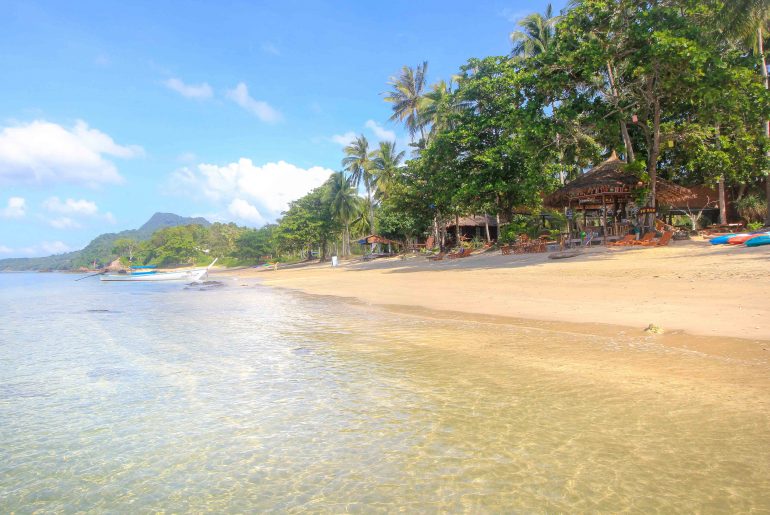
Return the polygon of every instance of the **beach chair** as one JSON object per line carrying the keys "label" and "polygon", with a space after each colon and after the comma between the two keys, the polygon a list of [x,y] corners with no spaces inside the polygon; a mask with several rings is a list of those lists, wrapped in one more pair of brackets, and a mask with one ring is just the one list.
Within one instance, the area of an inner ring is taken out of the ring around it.
{"label": "beach chair", "polygon": [[635,242],[635,237],[633,234],[629,234],[622,238],[622,239],[615,242],[608,242],[607,245],[612,247],[619,246],[626,246],[631,245],[634,240]]}
{"label": "beach chair", "polygon": [[653,247],[664,246],[668,245],[674,235],[674,231],[667,231],[657,240],[649,241],[640,245],[642,246],[649,247]]}
{"label": "beach chair", "polygon": [[633,245],[645,245],[649,242],[652,241],[655,236],[655,232],[651,231],[644,234],[639,240],[631,241],[630,244]]}
{"label": "beach chair", "polygon": [[470,249],[462,248],[457,252],[448,254],[447,254],[446,258],[450,259],[454,259],[458,258],[465,257],[465,252],[470,253]]}
{"label": "beach chair", "polygon": [[432,256],[427,256],[427,259],[433,261],[438,261],[443,260],[446,255],[446,253],[442,251],[437,254]]}

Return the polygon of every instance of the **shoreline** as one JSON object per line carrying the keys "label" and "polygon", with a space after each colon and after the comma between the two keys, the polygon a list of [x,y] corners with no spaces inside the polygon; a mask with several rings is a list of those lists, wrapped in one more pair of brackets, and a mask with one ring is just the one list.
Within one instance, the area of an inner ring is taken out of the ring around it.
{"label": "shoreline", "polygon": [[770,280],[766,279],[770,256],[762,249],[742,249],[713,247],[704,242],[690,241],[659,249],[590,249],[582,255],[566,260],[549,260],[545,254],[503,256],[499,253],[476,255],[460,260],[431,262],[420,256],[360,262],[344,262],[336,269],[328,263],[313,264],[276,271],[264,269],[218,270],[212,273],[241,279],[258,278],[263,284],[312,294],[346,298],[380,306],[454,313],[458,316],[489,316],[529,322],[607,326],[614,332],[637,332],[640,336],[649,324],[661,325],[667,337],[683,334],[688,338],[707,337],[728,338],[757,343],[770,343],[770,306],[762,303],[770,299]]}

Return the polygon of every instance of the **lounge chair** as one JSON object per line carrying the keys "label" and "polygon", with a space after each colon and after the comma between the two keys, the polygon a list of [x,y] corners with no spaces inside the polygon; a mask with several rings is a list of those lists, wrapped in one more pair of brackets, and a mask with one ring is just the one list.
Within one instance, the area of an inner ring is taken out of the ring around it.
{"label": "lounge chair", "polygon": [[437,254],[432,256],[427,256],[427,259],[433,261],[438,261],[443,260],[446,255],[448,255],[444,252],[442,251]]}
{"label": "lounge chair", "polygon": [[449,259],[455,259],[457,258],[464,257],[465,252],[468,251],[469,253],[469,250],[465,248],[461,248],[458,252],[448,254],[446,257]]}
{"label": "lounge chair", "polygon": [[664,246],[668,245],[674,235],[674,231],[665,231],[659,240],[649,241],[640,245],[642,246],[649,247],[653,247]]}
{"label": "lounge chair", "polygon": [[655,236],[655,232],[651,231],[646,233],[638,240],[632,241],[629,243],[632,245],[645,245],[650,242],[652,241]]}
{"label": "lounge chair", "polygon": [[632,242],[635,241],[635,236],[632,234],[628,234],[623,238],[615,242],[609,242],[608,241],[607,246],[627,246],[633,244]]}

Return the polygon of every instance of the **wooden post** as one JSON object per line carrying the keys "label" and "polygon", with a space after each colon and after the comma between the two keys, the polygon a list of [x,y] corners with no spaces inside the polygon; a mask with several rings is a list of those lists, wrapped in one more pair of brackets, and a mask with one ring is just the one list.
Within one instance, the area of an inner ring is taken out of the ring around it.
{"label": "wooden post", "polygon": [[605,247],[607,243],[607,227],[606,206],[605,195],[602,195],[602,213],[603,219],[602,224],[603,222],[604,242]]}

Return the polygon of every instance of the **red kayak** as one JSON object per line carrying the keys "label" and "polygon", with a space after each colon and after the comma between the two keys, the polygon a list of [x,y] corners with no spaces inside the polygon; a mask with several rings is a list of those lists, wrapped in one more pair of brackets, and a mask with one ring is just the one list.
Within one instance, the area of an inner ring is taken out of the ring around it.
{"label": "red kayak", "polygon": [[727,243],[731,245],[738,245],[743,244],[747,241],[756,237],[764,235],[769,233],[763,232],[759,233],[747,234],[740,234],[732,237],[727,240]]}

